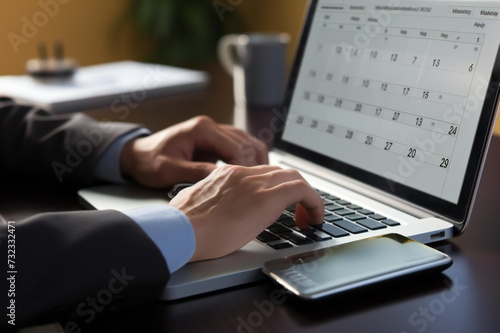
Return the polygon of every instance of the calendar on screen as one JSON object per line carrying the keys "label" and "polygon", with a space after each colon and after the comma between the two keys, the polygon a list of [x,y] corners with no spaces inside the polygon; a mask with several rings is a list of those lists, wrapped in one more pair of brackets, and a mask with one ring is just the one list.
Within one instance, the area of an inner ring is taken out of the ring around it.
{"label": "calendar on screen", "polygon": [[486,3],[459,1],[340,1],[326,0],[319,2],[302,60],[283,137],[287,141],[451,202],[457,202],[474,137],[500,41],[500,17],[497,9]]}

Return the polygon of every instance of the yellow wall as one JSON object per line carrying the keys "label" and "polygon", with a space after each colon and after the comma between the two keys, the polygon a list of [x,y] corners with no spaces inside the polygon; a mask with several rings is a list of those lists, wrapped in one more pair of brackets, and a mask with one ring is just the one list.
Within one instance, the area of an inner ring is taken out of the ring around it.
{"label": "yellow wall", "polygon": [[[0,41],[0,75],[23,74],[26,60],[37,55],[37,46],[40,40],[52,45],[55,40],[59,39],[64,42],[67,56],[76,58],[81,65],[85,65],[134,58],[135,54],[129,42],[123,38],[119,40],[112,32],[128,3],[128,0],[37,0],[29,1],[24,0],[20,1],[9,1],[9,5],[3,4],[0,13],[1,36]],[[53,4],[45,11],[38,3]],[[16,41],[9,40],[9,36]],[[30,25],[36,29],[30,29]]]}
{"label": "yellow wall", "polygon": [[246,26],[247,30],[256,32],[269,31],[275,31],[286,32],[290,34],[292,38],[289,50],[289,63],[292,63],[294,54],[301,31],[302,24],[308,0],[243,0],[239,6],[235,7],[235,12],[241,16]]}
{"label": "yellow wall", "polygon": [[[28,1],[22,0],[3,5],[0,11],[0,48],[1,52],[0,75],[23,74],[26,60],[36,56],[38,43],[42,41],[53,43],[57,38],[64,41],[68,56],[76,58],[81,65],[86,65],[130,58],[137,59],[140,52],[134,51],[133,44],[126,34],[121,33],[119,41],[112,31],[128,5],[129,0],[38,0]],[[300,29],[304,10],[307,0],[240,0],[239,5],[234,6],[233,12],[228,11],[223,14],[226,19],[234,13],[240,16],[250,31],[285,31],[290,33],[293,38],[290,50],[290,63],[293,57],[293,52]],[[45,3],[58,4],[58,8],[51,7],[54,16],[48,15],[38,2]],[[22,27],[27,27],[32,24],[38,31],[34,33],[30,30]],[[9,36],[17,40],[18,44],[9,41]],[[44,17],[48,19],[44,23]]]}
{"label": "yellow wall", "polygon": [[[118,39],[113,31],[127,6],[129,0],[36,0],[30,1],[23,0],[19,1],[9,1],[9,5],[3,4],[0,13],[0,75],[23,74],[26,60],[36,56],[37,45],[41,40],[51,44],[57,39],[64,41],[67,55],[76,58],[81,65],[86,65],[128,59],[139,59],[139,51],[135,50],[129,34],[123,32]],[[288,61],[292,63],[293,55],[300,32],[304,11],[308,1],[304,0],[241,0],[231,2],[235,4],[232,12],[240,15],[249,31],[284,31],[291,34],[292,40]],[[57,4],[57,8],[51,5],[49,15],[42,8],[39,3],[46,3]],[[18,44],[14,46],[9,37],[17,39]],[[496,128],[496,133],[500,135],[500,122]],[[29,30],[31,23],[37,31]],[[224,14],[231,15],[231,11]]]}

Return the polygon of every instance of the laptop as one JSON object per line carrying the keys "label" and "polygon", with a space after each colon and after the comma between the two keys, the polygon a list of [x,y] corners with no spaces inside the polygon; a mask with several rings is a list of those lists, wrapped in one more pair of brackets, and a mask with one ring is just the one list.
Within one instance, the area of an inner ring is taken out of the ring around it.
{"label": "laptop", "polygon": [[[275,146],[270,153],[270,163],[286,168],[298,169],[325,200],[325,223],[319,228],[301,232],[294,228],[292,207],[284,213],[276,223],[240,250],[223,258],[188,264],[172,275],[160,298],[171,300],[197,295],[262,279],[261,266],[265,261],[388,233],[398,233],[424,243],[429,243],[447,239],[462,234],[469,222],[495,120],[500,74],[498,51],[500,40],[500,2],[459,1],[353,0],[312,0],[309,6],[283,109],[274,111],[270,129],[280,128]],[[81,190],[79,194],[85,204],[95,209],[125,209],[168,200],[165,192],[127,186],[109,185]]]}

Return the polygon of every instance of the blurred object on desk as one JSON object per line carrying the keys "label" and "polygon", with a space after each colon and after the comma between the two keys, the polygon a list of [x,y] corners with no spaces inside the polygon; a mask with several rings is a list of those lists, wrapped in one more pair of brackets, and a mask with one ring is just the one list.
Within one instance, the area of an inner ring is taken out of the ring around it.
{"label": "blurred object on desk", "polygon": [[40,42],[38,46],[38,58],[28,60],[26,67],[27,74],[33,78],[39,80],[43,83],[58,82],[64,81],[72,79],[77,70],[78,66],[75,60],[66,58],[64,55],[64,46],[61,41],[57,41],[54,45],[54,57],[48,57],[46,45],[44,42]]}
{"label": "blurred object on desk", "polygon": [[228,74],[234,78],[234,97],[236,106],[272,107],[281,105],[287,81],[286,57],[290,36],[286,33],[251,33],[249,34],[232,34],[223,36],[220,40],[218,46],[219,61]]}
{"label": "blurred object on desk", "polygon": [[235,104],[234,117],[234,125],[247,131],[271,147],[274,142],[276,134],[279,128],[277,124],[282,121],[283,117],[278,117],[283,99],[288,76],[287,69],[287,51],[290,40],[290,35],[286,33],[274,32],[239,34],[231,34],[223,36],[219,42],[218,47],[219,60],[223,68],[233,79],[233,91]]}
{"label": "blurred object on desk", "polygon": [[123,61],[80,68],[71,81],[42,83],[27,76],[8,76],[0,77],[0,94],[12,97],[20,101],[30,103],[60,113],[80,111],[92,108],[105,107],[112,109],[118,109],[122,107],[127,107],[153,97],[161,97],[201,90],[208,86],[209,78],[206,73],[199,71],[155,64],[149,64],[130,61]]}
{"label": "blurred object on desk", "polygon": [[100,121],[124,121],[128,122],[139,123],[147,127],[153,131],[157,131],[199,115],[206,115],[221,123],[231,123],[233,118],[233,99],[231,91],[232,83],[231,78],[226,75],[221,67],[216,62],[208,66],[204,66],[203,70],[210,77],[210,82],[206,89],[184,94],[169,95],[164,98],[152,98],[131,106],[125,105],[121,105],[119,111],[117,108],[111,109],[109,105],[86,111],[86,114]]}

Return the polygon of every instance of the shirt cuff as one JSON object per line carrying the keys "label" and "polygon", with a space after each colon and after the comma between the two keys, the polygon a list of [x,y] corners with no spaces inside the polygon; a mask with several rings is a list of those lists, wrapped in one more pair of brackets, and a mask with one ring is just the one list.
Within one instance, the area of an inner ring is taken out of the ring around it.
{"label": "shirt cuff", "polygon": [[146,233],[152,240],[160,250],[168,266],[170,273],[174,272],[186,264],[190,260],[194,253],[196,244],[194,230],[191,223],[185,214],[172,206],[164,205],[146,206],[125,211],[123,213],[135,221]]}
{"label": "shirt cuff", "polygon": [[131,140],[143,136],[150,135],[152,132],[145,128],[139,128],[120,137],[116,140],[108,147],[100,158],[96,166],[94,173],[94,177],[99,180],[114,183],[124,183],[127,181],[122,176],[120,169],[120,155],[125,144]]}

